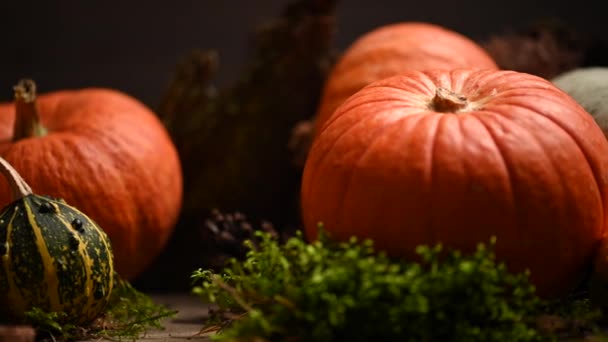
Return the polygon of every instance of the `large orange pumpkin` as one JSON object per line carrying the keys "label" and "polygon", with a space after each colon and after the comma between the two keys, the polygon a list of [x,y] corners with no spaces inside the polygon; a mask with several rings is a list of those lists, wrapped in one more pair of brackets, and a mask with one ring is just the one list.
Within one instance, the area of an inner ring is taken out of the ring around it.
{"label": "large orange pumpkin", "polygon": [[371,82],[378,80],[409,70],[468,68],[485,68],[498,69],[497,65],[484,49],[467,37],[459,33],[438,25],[421,22],[403,22],[381,26],[361,36],[344,52],[328,76],[323,91],[315,122],[315,132],[318,132],[333,112],[345,99]]}
{"label": "large orange pumpkin", "polygon": [[353,95],[337,109],[313,144],[304,169],[301,193],[303,219],[307,238],[315,239],[319,221],[333,238],[344,240],[353,235],[375,240],[376,246],[394,256],[415,258],[414,249],[416,245],[442,243],[448,247],[472,252],[478,242],[487,242],[493,236],[497,237],[496,253],[514,272],[530,268],[532,280],[542,296],[559,295],[573,289],[581,280],[605,229],[608,173],[608,142],[591,116],[569,96],[542,78],[512,71],[458,69],[451,71],[412,71],[373,83]]}
{"label": "large orange pumpkin", "polygon": [[[0,155],[12,164],[37,193],[60,197],[78,208],[98,223],[110,238],[115,256],[116,269],[125,279],[133,279],[145,269],[164,247],[171,233],[181,207],[182,187],[181,167],[176,150],[162,124],[150,110],[134,98],[115,90],[96,88],[57,91],[40,95],[36,100],[35,83],[25,79],[15,87],[15,103],[0,103]],[[8,204],[11,196],[5,181],[0,186],[0,208]]]}

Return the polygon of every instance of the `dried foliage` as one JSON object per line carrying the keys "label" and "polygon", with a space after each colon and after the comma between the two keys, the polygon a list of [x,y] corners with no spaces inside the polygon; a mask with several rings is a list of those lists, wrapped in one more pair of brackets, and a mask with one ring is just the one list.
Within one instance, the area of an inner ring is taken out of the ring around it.
{"label": "dried foliage", "polygon": [[550,79],[566,71],[582,66],[589,65],[608,64],[608,50],[605,42],[584,34],[556,19],[546,19],[520,29],[500,34],[494,34],[486,41],[481,44],[495,60],[500,68],[529,73],[545,78]]}
{"label": "dried foliage", "polygon": [[186,188],[184,215],[198,217],[201,212],[217,208],[223,211],[242,210],[257,218],[266,218],[278,222],[298,222],[297,197],[299,189],[300,170],[291,165],[291,152],[289,148],[290,130],[296,122],[310,117],[315,110],[325,76],[332,62],[332,42],[334,27],[333,13],[336,0],[299,0],[287,6],[280,17],[258,28],[252,38],[254,55],[235,83],[225,88],[217,88],[213,83],[220,57],[213,51],[194,51],[179,64],[159,110],[176,144],[183,162]]}

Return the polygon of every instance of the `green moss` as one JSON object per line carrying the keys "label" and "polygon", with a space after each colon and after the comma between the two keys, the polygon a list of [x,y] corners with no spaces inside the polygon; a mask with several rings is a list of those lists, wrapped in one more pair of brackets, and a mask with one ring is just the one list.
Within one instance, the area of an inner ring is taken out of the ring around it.
{"label": "green moss", "polygon": [[325,236],[313,243],[306,243],[300,234],[281,245],[270,234],[257,232],[258,243],[247,242],[250,249],[245,260],[232,260],[219,274],[205,269],[193,272],[194,292],[216,306],[204,331],[219,332],[211,337],[216,341],[243,340],[250,338],[277,341],[538,341],[583,335],[595,332],[602,313],[591,306],[586,298],[577,298],[548,302],[537,297],[526,273],[511,274],[505,265],[496,261],[494,253],[495,240],[479,245],[475,253],[466,256],[457,251],[444,251],[442,246],[420,246],[417,251],[423,260],[419,263],[388,259],[384,254],[375,252],[371,241],[332,242]]}
{"label": "green moss", "polygon": [[118,279],[108,307],[104,314],[91,324],[86,326],[62,323],[66,321],[64,313],[46,312],[36,308],[26,313],[26,323],[30,324],[36,329],[42,340],[59,341],[67,341],[87,339],[108,338],[115,340],[135,340],[150,329],[162,329],[162,319],[174,316],[176,312],[156,303],[148,296],[135,289],[129,282]]}

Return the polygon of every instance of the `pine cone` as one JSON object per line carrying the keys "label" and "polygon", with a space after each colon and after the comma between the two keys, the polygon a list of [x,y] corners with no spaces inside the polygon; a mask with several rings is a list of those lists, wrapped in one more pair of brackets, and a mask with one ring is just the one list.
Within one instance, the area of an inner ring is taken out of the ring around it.
{"label": "pine cone", "polygon": [[204,244],[204,248],[207,252],[206,262],[209,268],[218,269],[224,266],[227,260],[231,258],[244,259],[249,249],[244,245],[245,240],[250,240],[255,247],[258,241],[255,235],[255,231],[263,231],[269,233],[281,242],[285,242],[289,237],[294,235],[292,231],[284,229],[279,232],[272,223],[265,221],[261,221],[257,227],[252,225],[244,214],[240,212],[227,213],[223,213],[216,209],[213,209],[209,218],[205,219],[201,228],[201,240]]}

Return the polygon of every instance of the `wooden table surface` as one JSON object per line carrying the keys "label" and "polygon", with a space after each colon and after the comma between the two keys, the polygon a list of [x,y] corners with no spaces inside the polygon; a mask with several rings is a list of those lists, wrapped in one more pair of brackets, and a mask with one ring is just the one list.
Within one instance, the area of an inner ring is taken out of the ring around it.
{"label": "wooden table surface", "polygon": [[[157,342],[168,341],[178,341],[185,342],[189,341],[204,342],[210,341],[209,336],[201,336],[199,333],[205,323],[209,306],[199,298],[188,294],[170,294],[156,295],[152,294],[150,295],[158,304],[163,304],[170,308],[178,311],[175,317],[165,320],[163,324],[165,329],[158,331],[151,331],[136,341],[153,341]],[[560,339],[560,342],[606,341],[603,339],[590,336],[586,338],[578,338]],[[78,342],[102,342],[98,339],[94,340],[80,341]]]}
{"label": "wooden table surface", "polygon": [[157,303],[166,305],[171,309],[180,311],[172,318],[165,320],[163,324],[166,329],[159,331],[150,331],[144,336],[136,341],[153,341],[157,342],[168,341],[211,341],[208,337],[197,335],[204,324],[207,313],[208,306],[199,298],[188,294],[154,295],[150,295]]}

